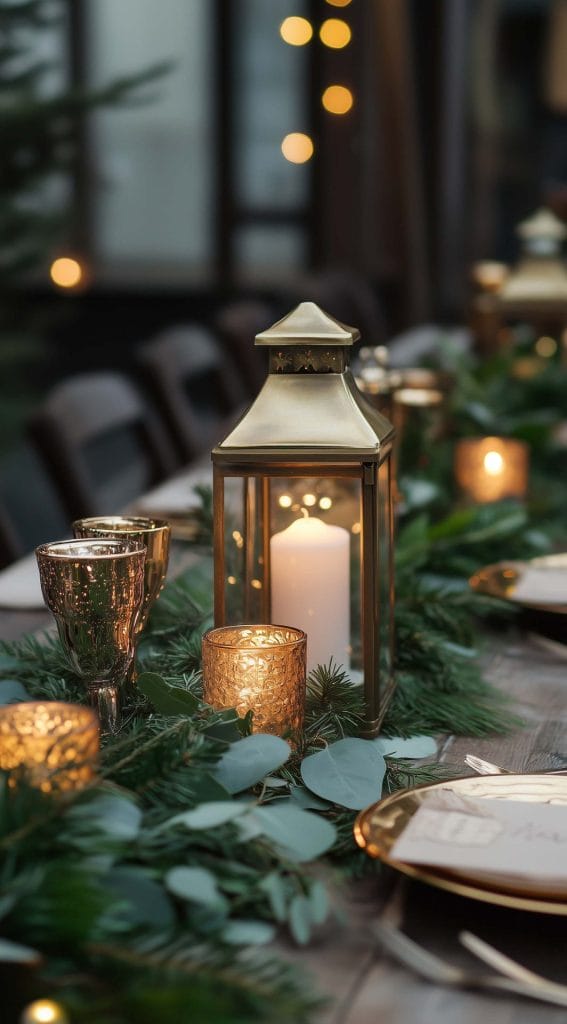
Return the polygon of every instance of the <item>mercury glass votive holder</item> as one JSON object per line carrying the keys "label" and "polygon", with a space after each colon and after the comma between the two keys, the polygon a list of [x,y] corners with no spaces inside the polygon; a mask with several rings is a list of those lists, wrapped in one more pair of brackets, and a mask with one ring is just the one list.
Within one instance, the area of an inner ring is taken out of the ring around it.
{"label": "mercury glass votive holder", "polygon": [[216,709],[235,708],[241,717],[253,711],[253,731],[280,735],[298,732],[303,725],[306,683],[306,634],[298,628],[276,625],[237,625],[209,629],[202,637],[203,685],[204,700]]}
{"label": "mercury glass votive holder", "polygon": [[527,496],[529,460],[528,446],[523,442],[515,439],[491,436],[482,438],[469,438],[458,441],[455,447],[454,464],[455,479],[461,493],[470,501],[481,504],[512,498],[523,499]]}
{"label": "mercury glass votive holder", "polygon": [[0,708],[0,770],[10,773],[10,786],[16,786],[18,778],[23,777],[28,784],[45,792],[64,791],[82,788],[94,778],[99,747],[99,726],[97,714],[90,708],[70,703],[45,701],[13,703]]}

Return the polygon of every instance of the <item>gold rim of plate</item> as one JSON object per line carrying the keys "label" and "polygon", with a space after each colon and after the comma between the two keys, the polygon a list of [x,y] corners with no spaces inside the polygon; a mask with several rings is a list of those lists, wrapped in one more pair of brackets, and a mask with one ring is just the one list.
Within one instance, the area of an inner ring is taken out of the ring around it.
{"label": "gold rim of plate", "polygon": [[567,603],[548,603],[518,599],[514,593],[514,589],[527,569],[532,568],[537,569],[564,570],[567,577],[567,551],[524,561],[499,562],[481,568],[470,577],[469,585],[475,592],[510,601],[522,607],[559,614],[567,614]]}
{"label": "gold rim of plate", "polygon": [[447,790],[469,798],[482,799],[508,799],[526,802],[561,804],[567,806],[567,777],[542,774],[508,774],[459,778],[399,791],[360,812],[355,822],[354,833],[356,841],[370,857],[379,859],[395,870],[411,878],[451,893],[499,906],[555,915],[567,915],[567,885],[552,887],[551,883],[539,884],[534,880],[517,877],[505,879],[500,875],[469,871],[451,871],[429,865],[423,867],[395,860],[389,855],[392,847],[418,808],[432,791]]}

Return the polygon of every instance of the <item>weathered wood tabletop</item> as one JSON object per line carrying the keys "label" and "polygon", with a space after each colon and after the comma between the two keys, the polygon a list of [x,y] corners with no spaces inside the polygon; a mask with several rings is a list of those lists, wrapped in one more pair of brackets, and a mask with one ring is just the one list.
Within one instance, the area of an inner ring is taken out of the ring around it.
{"label": "weathered wood tabletop", "polygon": [[[372,921],[384,912],[421,944],[450,962],[478,969],[478,964],[459,944],[457,936],[462,929],[468,929],[511,956],[547,976],[567,984],[567,918],[511,910],[480,903],[407,881],[384,869],[378,877],[337,890],[337,918],[323,927],[313,943],[305,950],[283,944],[285,956],[303,967],[327,1001],[318,1018],[322,1024],[482,1024],[488,1018],[495,1024],[567,1024],[567,1010],[519,997],[453,989],[425,982],[377,948],[371,931]],[[517,632],[487,637],[486,677],[513,697],[513,706],[527,725],[510,736],[479,740],[449,737],[441,744],[439,756],[441,760],[464,768],[464,755],[470,752],[514,770],[539,770],[567,766],[567,648],[535,634]],[[51,623],[49,613],[0,611],[0,639],[11,639]]]}

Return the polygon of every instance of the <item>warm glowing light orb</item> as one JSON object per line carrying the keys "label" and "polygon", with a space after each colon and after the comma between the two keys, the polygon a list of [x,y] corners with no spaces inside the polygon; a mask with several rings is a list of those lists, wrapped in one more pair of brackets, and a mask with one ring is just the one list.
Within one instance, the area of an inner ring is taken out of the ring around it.
{"label": "warm glowing light orb", "polygon": [[504,466],[504,460],[501,454],[495,451],[488,451],[484,457],[483,463],[486,473],[491,476],[496,476],[502,473]]}
{"label": "warm glowing light orb", "polygon": [[281,149],[284,156],[289,162],[300,164],[307,162],[312,156],[314,151],[314,147],[312,139],[304,133],[295,132],[286,135],[281,144]]}
{"label": "warm glowing light orb", "polygon": [[332,506],[333,503],[331,498],[327,496],[322,496],[319,501],[319,507],[323,510],[329,510]]}
{"label": "warm glowing light orb", "polygon": [[556,341],[554,338],[547,336],[540,336],[535,344],[535,351],[540,357],[547,358],[551,358],[556,353],[558,346]]}
{"label": "warm glowing light orb", "polygon": [[50,268],[50,276],[53,283],[62,288],[71,288],[75,287],[81,282],[83,275],[83,271],[80,263],[75,259],[68,257],[61,257],[54,260]]}
{"label": "warm glowing light orb", "polygon": [[340,49],[348,45],[351,39],[351,30],[348,24],[344,20],[336,18],[329,18],[322,23],[319,34],[322,43],[329,48]]}
{"label": "warm glowing light orb", "polygon": [[316,504],[317,500],[316,495],[311,493],[307,493],[302,496],[302,503],[308,507],[312,507]]}
{"label": "warm glowing light orb", "polygon": [[324,90],[322,97],[322,103],[324,108],[330,113],[341,115],[346,113],[352,108],[354,100],[352,92],[347,87],[340,85],[331,85]]}
{"label": "warm glowing light orb", "polygon": [[68,1024],[68,1017],[62,1006],[57,1002],[47,999],[39,999],[27,1005],[24,1009],[20,1018],[20,1024]]}
{"label": "warm glowing light orb", "polygon": [[297,16],[291,16],[284,19],[280,26],[280,34],[283,40],[290,45],[297,46],[302,46],[308,43],[311,39],[313,35],[313,29],[311,24],[307,19]]}
{"label": "warm glowing light orb", "polygon": [[293,503],[292,496],[288,494],[284,494],[279,497],[278,502],[279,506],[286,509],[291,507]]}
{"label": "warm glowing light orb", "polygon": [[353,0],[325,0],[330,5],[336,7],[345,7],[349,5]]}

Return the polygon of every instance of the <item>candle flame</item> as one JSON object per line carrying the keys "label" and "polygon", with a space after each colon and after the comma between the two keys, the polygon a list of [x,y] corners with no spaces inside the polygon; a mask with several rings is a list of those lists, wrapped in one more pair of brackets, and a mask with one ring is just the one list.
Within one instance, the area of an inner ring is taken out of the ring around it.
{"label": "candle flame", "polygon": [[485,470],[490,476],[498,476],[503,472],[504,464],[504,460],[501,454],[495,451],[489,451],[485,456],[483,462]]}

